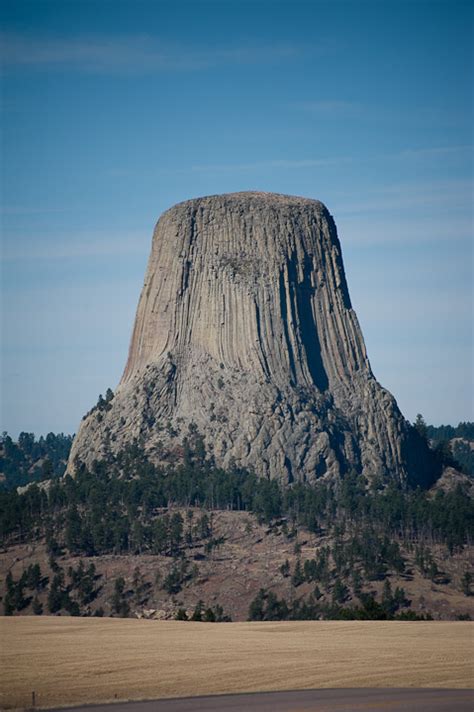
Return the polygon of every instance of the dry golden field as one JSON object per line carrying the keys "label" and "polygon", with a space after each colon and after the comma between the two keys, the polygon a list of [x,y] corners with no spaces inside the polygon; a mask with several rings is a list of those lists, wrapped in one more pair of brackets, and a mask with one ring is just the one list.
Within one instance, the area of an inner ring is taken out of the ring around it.
{"label": "dry golden field", "polygon": [[209,624],[188,622],[50,617],[0,618],[1,661],[0,684],[2,708],[25,707],[31,705],[31,692],[35,690],[37,706],[55,706],[102,701],[167,697],[231,692],[338,687],[435,687],[460,688],[473,686],[474,623],[465,622],[342,622],[330,621]]}

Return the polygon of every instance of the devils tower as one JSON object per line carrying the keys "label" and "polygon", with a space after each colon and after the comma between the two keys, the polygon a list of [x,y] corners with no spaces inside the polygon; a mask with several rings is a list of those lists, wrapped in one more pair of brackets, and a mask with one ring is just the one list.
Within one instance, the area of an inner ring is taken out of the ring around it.
{"label": "devils tower", "polygon": [[95,408],[84,418],[71,452],[70,471],[76,457],[88,464],[137,440],[153,462],[175,462],[182,454],[184,439],[197,432],[202,435],[206,449],[217,465],[228,468],[233,463],[283,482],[336,478],[353,469],[367,476],[417,482],[420,463],[428,457],[426,446],[417,439],[391,394],[381,387],[372,374],[359,324],[350,300],[335,223],[327,209],[320,201],[270,193],[246,192],[200,198],[183,202],[164,212],[156,227],[124,374],[113,399],[103,408]]}

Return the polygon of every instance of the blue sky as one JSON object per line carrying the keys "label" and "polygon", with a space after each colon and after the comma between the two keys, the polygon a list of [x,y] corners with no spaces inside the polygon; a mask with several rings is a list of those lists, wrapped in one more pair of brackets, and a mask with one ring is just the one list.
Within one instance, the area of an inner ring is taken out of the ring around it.
{"label": "blue sky", "polygon": [[337,2],[179,2],[75,2],[17,1],[2,3],[1,203],[2,251],[2,298],[1,427],[16,435],[22,430],[75,432],[83,414],[109,386],[116,387],[123,368],[155,222],[163,210],[176,202],[199,195],[257,189],[309,196],[325,201],[338,226],[352,300],[362,326],[375,377],[394,394],[405,416],[412,421],[418,411],[435,424],[472,419],[472,335],[473,15],[470,2]]}

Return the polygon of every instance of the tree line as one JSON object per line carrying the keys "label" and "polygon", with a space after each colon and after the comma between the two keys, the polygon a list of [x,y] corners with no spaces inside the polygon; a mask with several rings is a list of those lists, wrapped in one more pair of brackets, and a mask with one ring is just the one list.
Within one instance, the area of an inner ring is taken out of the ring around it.
{"label": "tree line", "polygon": [[[331,531],[337,526],[373,528],[391,539],[400,539],[407,542],[423,539],[446,544],[451,552],[472,540],[474,524],[474,504],[460,484],[451,492],[439,491],[434,495],[419,489],[412,489],[393,482],[387,485],[375,480],[371,483],[355,472],[348,473],[340,480],[332,482],[320,481],[313,484],[297,482],[285,487],[276,481],[258,477],[253,473],[236,467],[226,470],[214,466],[201,455],[195,458],[191,449],[186,461],[176,466],[159,467],[151,463],[136,442],[107,461],[94,462],[90,469],[78,461],[76,476],[52,481],[47,488],[32,484],[22,495],[15,490],[0,492],[0,538],[4,544],[27,541],[44,536],[54,545],[55,539],[72,554],[89,556],[110,553],[176,553],[183,543],[184,527],[177,514],[169,513],[173,508],[200,507],[207,510],[222,509],[254,512],[261,521],[269,523],[283,516],[313,532]],[[369,550],[370,541],[361,546]]]}
{"label": "tree line", "polygon": [[0,472],[4,475],[3,488],[10,489],[28,484],[32,482],[61,477],[64,473],[73,439],[70,435],[48,433],[45,437],[41,436],[36,440],[34,433],[21,432],[16,443],[6,431],[0,437]]}

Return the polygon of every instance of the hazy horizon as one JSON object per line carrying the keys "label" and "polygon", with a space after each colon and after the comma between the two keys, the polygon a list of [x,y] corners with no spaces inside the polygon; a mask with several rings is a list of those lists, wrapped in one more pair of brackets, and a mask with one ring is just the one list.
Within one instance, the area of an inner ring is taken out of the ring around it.
{"label": "hazy horizon", "polygon": [[472,68],[473,10],[469,2],[135,2],[4,2],[0,10],[2,54],[2,307],[1,428],[16,437],[20,431],[76,433],[82,417],[108,387],[115,389],[124,367],[155,221],[172,204],[201,195],[248,190],[295,194],[322,200],[336,219],[352,303],[360,321],[374,375],[394,395],[404,416],[413,421],[419,411],[434,425],[474,419],[472,396],[473,333],[472,226],[473,151]]}

